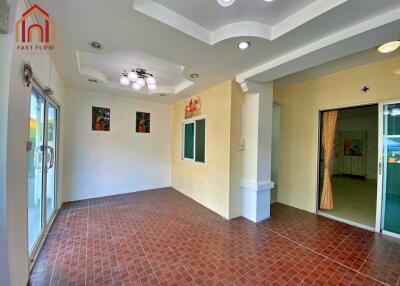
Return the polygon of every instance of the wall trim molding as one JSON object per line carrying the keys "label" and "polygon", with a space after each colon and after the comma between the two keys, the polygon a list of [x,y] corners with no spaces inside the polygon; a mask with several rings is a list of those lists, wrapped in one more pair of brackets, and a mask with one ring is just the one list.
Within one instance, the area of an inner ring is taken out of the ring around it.
{"label": "wall trim molding", "polygon": [[258,182],[245,180],[241,180],[240,186],[245,189],[248,190],[256,192],[266,191],[271,189],[274,188],[275,184],[274,182],[270,181],[262,181]]}

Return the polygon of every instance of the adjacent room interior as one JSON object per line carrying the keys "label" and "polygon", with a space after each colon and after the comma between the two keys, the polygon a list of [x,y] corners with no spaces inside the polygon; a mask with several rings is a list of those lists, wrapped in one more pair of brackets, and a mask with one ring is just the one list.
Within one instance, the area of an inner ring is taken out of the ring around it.
{"label": "adjacent room interior", "polygon": [[[321,205],[321,199],[319,207],[321,213],[330,215],[338,218],[374,229],[376,218],[377,192],[378,144],[378,104],[373,105],[353,107],[335,110],[325,111],[321,112],[321,137],[320,142],[324,142],[322,136],[326,136],[324,129],[331,127],[323,121],[326,120],[326,113],[337,113],[336,126],[334,133],[334,144],[333,157],[330,161],[331,167],[333,206],[325,209]],[[325,166],[325,159],[326,153],[324,149],[324,145],[320,143],[320,152],[319,199],[324,187],[323,181]]]}

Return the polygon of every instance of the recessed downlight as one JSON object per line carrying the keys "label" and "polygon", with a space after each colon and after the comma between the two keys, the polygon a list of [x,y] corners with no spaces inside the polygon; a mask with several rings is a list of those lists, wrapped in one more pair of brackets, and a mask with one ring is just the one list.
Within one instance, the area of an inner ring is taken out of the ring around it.
{"label": "recessed downlight", "polygon": [[92,48],[98,50],[102,50],[103,48],[103,44],[99,42],[95,41],[90,41],[89,44]]}
{"label": "recessed downlight", "polygon": [[385,54],[393,52],[398,49],[400,48],[400,41],[391,41],[393,42],[389,42],[382,45],[378,48],[378,51]]}
{"label": "recessed downlight", "polygon": [[236,1],[234,0],[217,0],[217,1],[221,6],[226,7],[230,6]]}
{"label": "recessed downlight", "polygon": [[250,47],[251,46],[250,42],[244,41],[242,43],[241,41],[238,45],[238,47],[240,50],[244,50]]}
{"label": "recessed downlight", "polygon": [[196,73],[191,74],[190,76],[192,79],[199,78],[200,75]]}

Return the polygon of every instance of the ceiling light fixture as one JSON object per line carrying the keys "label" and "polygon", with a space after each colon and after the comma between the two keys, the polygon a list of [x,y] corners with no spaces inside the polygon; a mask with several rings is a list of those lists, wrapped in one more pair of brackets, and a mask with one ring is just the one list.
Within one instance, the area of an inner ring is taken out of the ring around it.
{"label": "ceiling light fixture", "polygon": [[391,42],[386,43],[382,45],[378,48],[378,50],[379,52],[385,54],[393,52],[398,49],[400,48],[400,41],[393,41]]}
{"label": "ceiling light fixture", "polygon": [[226,7],[230,6],[236,1],[234,0],[217,0],[217,1],[221,6]]}
{"label": "ceiling light fixture", "polygon": [[200,75],[196,73],[194,73],[189,76],[193,79],[194,79],[199,77]]}
{"label": "ceiling light fixture", "polygon": [[251,46],[250,42],[244,41],[242,43],[241,41],[238,45],[238,47],[240,50],[244,50],[250,47]]}
{"label": "ceiling light fixture", "polygon": [[98,83],[98,80],[89,78],[88,81],[92,83]]}
{"label": "ceiling light fixture", "polygon": [[273,2],[275,0],[263,0],[266,2]]}
{"label": "ceiling light fixture", "polygon": [[147,83],[148,90],[153,91],[157,89],[156,80],[153,74],[147,73],[145,69],[139,68],[137,69],[133,69],[129,72],[124,71],[121,76],[120,81],[121,85],[126,86],[131,85],[132,88],[137,91],[141,90],[146,84]]}
{"label": "ceiling light fixture", "polygon": [[90,41],[89,44],[92,48],[98,50],[102,50],[103,48],[103,44],[99,42],[95,41]]}

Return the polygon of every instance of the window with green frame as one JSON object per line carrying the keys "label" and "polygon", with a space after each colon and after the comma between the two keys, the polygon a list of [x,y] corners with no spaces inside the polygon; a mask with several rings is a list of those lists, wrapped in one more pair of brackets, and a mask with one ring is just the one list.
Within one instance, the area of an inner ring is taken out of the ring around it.
{"label": "window with green frame", "polygon": [[200,119],[188,120],[183,123],[182,133],[183,135],[183,143],[182,158],[185,160],[193,161],[201,163],[205,163],[205,140],[206,118]]}

